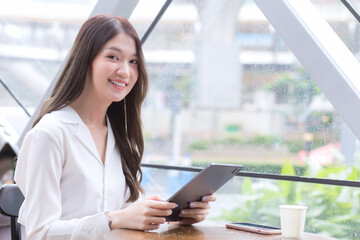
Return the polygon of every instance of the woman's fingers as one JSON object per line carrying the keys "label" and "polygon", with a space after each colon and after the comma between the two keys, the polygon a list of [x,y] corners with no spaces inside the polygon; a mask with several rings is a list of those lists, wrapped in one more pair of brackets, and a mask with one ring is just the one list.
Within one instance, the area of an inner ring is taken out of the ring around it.
{"label": "woman's fingers", "polygon": [[160,226],[160,224],[150,224],[145,227],[143,227],[145,228],[141,230],[155,230],[159,228]]}
{"label": "woman's fingers", "polygon": [[182,218],[181,222],[188,221],[186,222],[191,222],[190,218],[191,219],[193,220],[193,223],[201,222],[201,221],[205,220],[208,214],[208,212],[202,212],[200,213],[194,213],[196,214],[185,213],[181,214],[178,216],[182,217]]}
{"label": "woman's fingers", "polygon": [[182,219],[180,222],[180,223],[185,224],[191,224],[195,223],[200,222],[206,219],[206,218],[209,213],[208,209],[204,209],[199,208],[195,209],[190,209],[182,210],[179,215]]}
{"label": "woman's fingers", "polygon": [[148,216],[164,216],[162,217],[168,216],[172,214],[172,210],[170,209],[163,210],[159,209],[149,209],[149,211],[145,214]]}
{"label": "woman's fingers", "polygon": [[146,202],[149,207],[156,209],[173,209],[177,207],[177,205],[176,203],[168,202],[160,200],[155,200],[147,199]]}
{"label": "woman's fingers", "polygon": [[149,198],[143,199],[138,201],[126,208],[121,210],[110,212],[109,215],[113,221],[112,225],[115,228],[126,228],[142,230],[146,230],[157,229],[162,224],[166,222],[165,217],[172,214],[172,209],[176,208],[176,203],[167,202],[162,200],[159,196],[153,196]]}
{"label": "woman's fingers", "polygon": [[208,215],[209,214],[209,210],[207,209],[184,209],[186,210],[181,210],[179,216],[182,217],[191,217],[199,215],[204,216]]}
{"label": "woman's fingers", "polygon": [[165,223],[165,218],[163,217],[148,217],[146,221],[147,221],[147,224],[152,225],[157,224],[157,225]]}
{"label": "woman's fingers", "polygon": [[216,196],[213,194],[205,196],[202,197],[202,199],[203,203],[204,201],[208,202],[211,202],[216,201]]}
{"label": "woman's fingers", "polygon": [[[162,224],[166,222],[165,217],[171,215],[173,209],[177,207],[177,204],[175,203],[163,201],[159,196],[155,195],[144,200],[143,205],[139,210],[143,207],[142,215],[146,218],[143,218],[142,225],[141,229],[147,230],[156,229]],[[216,201],[216,196],[213,194],[202,197],[202,201],[192,202],[189,205],[190,208],[182,210],[179,217],[182,217],[181,224],[192,224],[203,221],[209,213],[210,206],[209,202]],[[139,207],[142,205],[140,203]]]}
{"label": "woman's fingers", "polygon": [[202,197],[201,201],[191,202],[188,209],[181,210],[180,214],[178,215],[183,219],[178,223],[185,224],[192,224],[200,222],[206,219],[206,217],[209,213],[210,206],[209,202],[217,201],[216,200],[216,196],[213,194],[209,195],[207,195]]}
{"label": "woman's fingers", "polygon": [[189,205],[190,208],[195,208],[208,209],[210,208],[210,204],[207,202],[191,202]]}
{"label": "woman's fingers", "polygon": [[184,218],[179,221],[175,223],[180,224],[190,225],[198,222],[194,219],[192,218]]}

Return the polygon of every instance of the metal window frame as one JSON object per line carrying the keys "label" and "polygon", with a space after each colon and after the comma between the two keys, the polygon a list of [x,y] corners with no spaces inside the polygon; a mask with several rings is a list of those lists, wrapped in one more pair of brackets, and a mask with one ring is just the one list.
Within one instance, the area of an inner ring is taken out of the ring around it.
{"label": "metal window frame", "polygon": [[[276,174],[271,174],[255,172],[240,171],[236,176],[244,177],[257,178],[273,180],[280,180],[285,181],[298,182],[318,184],[333,185],[337,186],[354,187],[360,187],[360,181],[340,180],[321,178],[316,178],[310,177],[296,176]],[[142,167],[159,169],[168,170],[187,171],[192,172],[200,172],[204,168],[196,167],[184,167],[171,165],[153,164],[141,164]]]}
{"label": "metal window frame", "polygon": [[341,1],[344,5],[357,20],[359,23],[360,21],[360,13],[359,11],[353,3],[349,0],[341,0]]}

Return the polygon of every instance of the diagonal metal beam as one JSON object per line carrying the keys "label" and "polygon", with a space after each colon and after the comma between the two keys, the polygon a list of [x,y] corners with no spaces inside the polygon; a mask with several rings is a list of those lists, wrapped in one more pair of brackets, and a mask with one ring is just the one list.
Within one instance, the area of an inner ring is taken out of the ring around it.
{"label": "diagonal metal beam", "polygon": [[310,75],[312,80],[317,84],[359,140],[360,138],[360,83],[359,79],[360,73],[360,63],[345,45],[338,36],[315,8],[309,0],[254,0],[263,13]]}
{"label": "diagonal metal beam", "polygon": [[351,13],[357,20],[359,23],[360,21],[360,13],[359,11],[353,3],[349,0],[341,0],[341,1],[344,5]]}

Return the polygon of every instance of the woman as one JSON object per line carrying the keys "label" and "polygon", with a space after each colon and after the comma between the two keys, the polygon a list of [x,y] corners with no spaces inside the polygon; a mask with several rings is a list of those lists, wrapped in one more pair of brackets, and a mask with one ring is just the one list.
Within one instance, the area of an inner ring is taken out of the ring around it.
{"label": "woman", "polygon": [[[81,28],[73,46],[69,57],[49,99],[45,102],[40,113],[33,126],[25,138],[19,156],[15,176],[15,180],[25,197],[19,216],[19,222],[25,226],[28,239],[101,239],[112,229],[126,228],[142,230],[157,229],[177,204],[163,201],[158,196],[136,201],[143,190],[140,185],[142,175],[140,165],[144,148],[140,116],[142,103],[145,97],[148,85],[148,80],[140,41],[134,29],[126,19],[105,15],[98,15],[87,20]],[[215,196],[209,195],[204,201],[191,204],[191,208],[183,211],[181,223],[190,224],[204,220],[208,212],[210,201],[215,201]]]}

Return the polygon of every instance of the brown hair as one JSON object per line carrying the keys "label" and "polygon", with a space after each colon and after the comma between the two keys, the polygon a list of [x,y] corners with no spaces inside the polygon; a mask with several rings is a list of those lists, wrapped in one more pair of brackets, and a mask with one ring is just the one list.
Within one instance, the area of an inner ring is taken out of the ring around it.
{"label": "brown hair", "polygon": [[138,70],[139,73],[137,81],[130,93],[121,102],[114,102],[108,107],[107,112],[114,133],[116,144],[121,155],[122,166],[127,185],[130,191],[130,196],[127,202],[137,200],[139,196],[139,192],[144,192],[140,184],[142,177],[141,164],[144,148],[144,143],[142,131],[141,112],[141,106],[146,94],[148,86],[148,77],[145,66],[141,43],[135,30],[129,22],[124,18],[107,15],[97,15],[87,20],[82,26],[78,34],[66,63],[60,74],[49,99],[44,103],[38,116],[33,125],[34,126],[38,123],[43,116],[51,111],[58,110],[74,102],[80,95],[84,88],[87,74],[91,71],[91,66],[94,59],[108,40],[123,32],[135,40],[137,55],[139,59]]}

